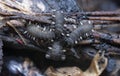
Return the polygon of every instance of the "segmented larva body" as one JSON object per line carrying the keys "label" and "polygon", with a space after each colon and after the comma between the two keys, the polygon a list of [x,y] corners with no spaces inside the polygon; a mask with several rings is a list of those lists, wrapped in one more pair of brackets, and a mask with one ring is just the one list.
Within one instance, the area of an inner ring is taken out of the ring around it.
{"label": "segmented larva body", "polygon": [[60,32],[60,33],[64,33],[63,32],[64,26],[63,28],[64,22],[64,15],[60,12],[62,11],[55,11],[55,26],[56,30]]}
{"label": "segmented larva body", "polygon": [[57,11],[56,10],[55,15],[56,24],[62,24],[63,26],[64,20],[64,16],[62,12],[61,11]]}
{"label": "segmented larva body", "polygon": [[55,35],[52,29],[49,29],[45,27],[44,28],[38,25],[39,26],[29,26],[27,27],[27,31],[33,36],[39,38],[47,39],[51,39],[55,38]]}
{"label": "segmented larva body", "polygon": [[85,25],[81,25],[68,35],[70,36],[66,38],[66,42],[70,45],[72,45],[78,42],[76,42],[80,37],[81,39],[83,35],[89,32],[93,29],[93,25],[90,23],[89,23]]}
{"label": "segmented larva body", "polygon": [[52,47],[49,47],[49,49],[46,55],[46,58],[56,60],[65,60],[65,56],[62,50],[63,48],[60,44],[60,42],[54,42],[52,45]]}

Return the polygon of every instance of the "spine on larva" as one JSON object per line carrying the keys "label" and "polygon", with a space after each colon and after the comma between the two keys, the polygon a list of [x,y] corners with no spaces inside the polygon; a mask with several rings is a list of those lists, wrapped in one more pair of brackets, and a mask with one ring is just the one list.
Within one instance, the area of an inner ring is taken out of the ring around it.
{"label": "spine on larva", "polygon": [[39,38],[47,39],[51,39],[55,38],[55,36],[54,31],[51,31],[47,29],[45,31],[44,28],[40,26],[39,27],[35,26],[29,26],[28,25],[27,30],[32,36]]}
{"label": "spine on larva", "polygon": [[80,25],[80,26],[68,35],[70,36],[65,39],[69,46],[70,45],[74,45],[75,44],[75,40],[76,41],[81,37],[83,36],[81,35],[85,35],[84,34],[89,32],[93,29],[93,25],[91,24],[87,24],[89,25]]}

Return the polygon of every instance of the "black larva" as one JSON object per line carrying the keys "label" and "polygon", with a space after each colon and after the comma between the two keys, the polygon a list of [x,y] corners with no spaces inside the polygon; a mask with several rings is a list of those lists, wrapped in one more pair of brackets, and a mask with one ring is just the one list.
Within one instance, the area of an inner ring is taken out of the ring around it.
{"label": "black larva", "polygon": [[85,25],[81,25],[68,35],[70,36],[65,39],[65,41],[69,44],[67,45],[72,45],[78,42],[77,41],[80,37],[82,40],[82,36],[86,33],[87,33],[93,29],[93,25],[89,23]]}
{"label": "black larva", "polygon": [[33,36],[38,38],[47,39],[51,39],[55,38],[55,34],[54,34],[53,30],[45,27],[42,27],[38,25],[36,26],[29,26],[27,27],[27,31]]}
{"label": "black larva", "polygon": [[59,33],[63,33],[64,29],[63,24],[64,26],[64,15],[60,12],[62,11],[55,11],[55,27],[57,32]]}
{"label": "black larva", "polygon": [[63,25],[64,23],[64,16],[62,12],[60,11],[55,11],[55,16],[56,24],[60,24]]}
{"label": "black larva", "polygon": [[65,60],[65,56],[62,50],[63,48],[60,43],[61,42],[54,42],[52,45],[52,47],[48,47],[49,50],[48,51],[46,55],[46,58],[56,60]]}

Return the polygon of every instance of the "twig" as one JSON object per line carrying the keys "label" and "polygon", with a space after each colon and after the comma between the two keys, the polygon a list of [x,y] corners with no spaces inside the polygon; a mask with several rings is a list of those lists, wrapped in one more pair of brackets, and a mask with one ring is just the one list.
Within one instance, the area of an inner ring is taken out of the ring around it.
{"label": "twig", "polygon": [[120,17],[86,17],[90,20],[100,20],[113,21],[120,21]]}
{"label": "twig", "polygon": [[95,25],[94,24],[94,29],[97,30],[104,30],[102,29],[107,28],[111,27],[109,28],[114,27],[119,27],[120,25],[120,23],[116,24],[108,24],[110,25],[106,24],[102,25],[104,24],[100,25],[101,24]]}
{"label": "twig", "polygon": [[110,21],[98,20],[92,20],[94,25],[101,24],[113,24],[118,23],[120,22],[114,21]]}
{"label": "twig", "polygon": [[[0,9],[0,15],[3,16],[7,16],[3,19],[19,19],[19,18],[32,21],[46,23],[51,24],[52,22],[51,20],[50,22],[48,15],[50,15],[46,13],[44,14],[40,13],[42,14],[29,14],[31,15],[17,12],[10,12]],[[45,16],[46,15],[48,16]]]}
{"label": "twig", "polygon": [[78,12],[73,14],[72,12],[71,15],[79,15],[77,16],[81,15],[85,15],[84,14],[88,16],[116,16],[120,15],[120,12],[116,11],[115,12],[111,11],[96,11],[92,12]]}
{"label": "twig", "polygon": [[13,16],[13,14],[0,8],[0,15],[3,16]]}
{"label": "twig", "polygon": [[[48,16],[52,16],[52,13],[41,13],[39,14],[37,13],[33,15],[30,15],[17,12],[8,12],[4,10],[1,9],[0,11],[0,15],[7,16],[9,16],[6,18],[16,18],[14,19],[19,18],[21,18],[32,21],[41,22],[50,24],[53,22],[48,19]],[[100,12],[96,11],[98,12],[83,12],[85,13],[81,12],[78,12],[74,14],[73,13],[69,14],[67,13],[63,13],[66,15],[64,16],[71,15],[75,15],[79,16],[80,15],[85,15],[83,14],[88,15],[87,18],[84,19],[95,20],[99,20],[114,21],[120,21],[120,17],[116,17],[116,15],[120,15],[120,13],[118,12],[105,12],[101,11],[103,12],[99,11]],[[113,17],[109,17],[110,16],[115,16]],[[107,16],[107,17],[103,17],[103,16]]]}
{"label": "twig", "polygon": [[92,33],[92,35],[93,37],[98,38],[107,42],[108,43],[116,45],[120,45],[120,38],[119,35],[120,37],[119,33],[118,35],[113,35],[109,33],[105,34],[107,33],[103,33],[95,31]]}
{"label": "twig", "polygon": [[32,21],[46,23],[51,24],[52,22],[52,20],[51,22],[47,16],[37,16],[24,14],[23,13],[13,12],[12,14],[15,16],[11,16],[4,18],[7,19],[19,19],[19,18]]}

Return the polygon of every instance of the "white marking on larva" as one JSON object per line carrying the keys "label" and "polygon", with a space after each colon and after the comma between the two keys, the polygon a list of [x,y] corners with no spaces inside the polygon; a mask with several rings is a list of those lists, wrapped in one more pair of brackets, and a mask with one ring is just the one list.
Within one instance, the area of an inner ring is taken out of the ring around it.
{"label": "white marking on larva", "polygon": [[61,51],[66,52],[65,48],[64,50]]}
{"label": "white marking on larva", "polygon": [[55,22],[50,23],[53,24],[55,24]]}
{"label": "white marking on larva", "polygon": [[51,32],[52,30],[53,29],[48,30]]}
{"label": "white marking on larva", "polygon": [[80,35],[80,39],[82,40],[83,39]]}
{"label": "white marking on larva", "polygon": [[28,31],[24,31],[24,34],[28,33],[26,32]]}
{"label": "white marking on larva", "polygon": [[46,29],[46,27],[44,27],[43,30],[44,32]]}
{"label": "white marking on larva", "polygon": [[30,26],[31,22],[30,20],[28,24],[29,24]]}
{"label": "white marking on larva", "polygon": [[69,19],[65,18],[63,19],[67,21]]}
{"label": "white marking on larva", "polygon": [[67,25],[65,24],[62,26],[67,27]]}
{"label": "white marking on larva", "polygon": [[52,15],[52,17],[57,17],[54,15]]}
{"label": "white marking on larva", "polygon": [[76,29],[77,28],[76,25],[73,25],[73,28]]}
{"label": "white marking on larva", "polygon": [[71,18],[64,18],[65,21],[76,22],[75,19]]}
{"label": "white marking on larva", "polygon": [[31,35],[28,35],[29,38],[31,38]]}
{"label": "white marking on larva", "polygon": [[95,32],[94,28],[93,30],[92,28],[92,32]]}
{"label": "white marking on larva", "polygon": [[52,42],[55,40],[51,39],[51,43]]}
{"label": "white marking on larva", "polygon": [[51,50],[52,48],[53,47],[49,47],[47,48]]}
{"label": "white marking on larva", "polygon": [[63,13],[63,11],[59,11],[62,13]]}
{"label": "white marking on larva", "polygon": [[38,26],[37,24],[37,28],[40,28],[39,24]]}
{"label": "white marking on larva", "polygon": [[70,36],[70,34],[66,34],[66,36]]}
{"label": "white marking on larva", "polygon": [[60,34],[64,36],[66,34],[62,33]]}
{"label": "white marking on larva", "polygon": [[31,39],[36,40],[36,38],[34,37]]}
{"label": "white marking on larva", "polygon": [[82,24],[84,23],[80,22],[81,25],[84,25]]}
{"label": "white marking on larva", "polygon": [[70,19],[72,22],[76,22],[75,19],[70,18]]}
{"label": "white marking on larva", "polygon": [[87,32],[85,35],[88,36],[89,36]]}
{"label": "white marking on larva", "polygon": [[50,58],[50,55],[46,54],[45,56],[46,58]]}
{"label": "white marking on larva", "polygon": [[75,41],[75,44],[79,43],[77,42],[79,41]]}
{"label": "white marking on larva", "polygon": [[64,56],[62,56],[61,59],[64,60],[67,58]]}
{"label": "white marking on larva", "polygon": [[57,10],[53,9],[50,11],[54,12]]}
{"label": "white marking on larva", "polygon": [[91,21],[88,21],[89,24],[91,24]]}

